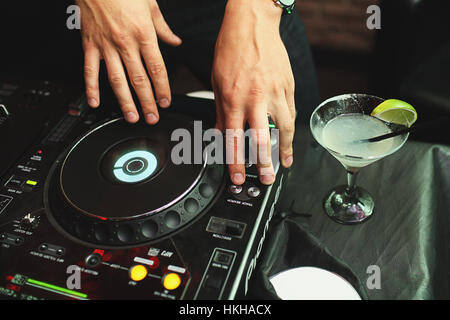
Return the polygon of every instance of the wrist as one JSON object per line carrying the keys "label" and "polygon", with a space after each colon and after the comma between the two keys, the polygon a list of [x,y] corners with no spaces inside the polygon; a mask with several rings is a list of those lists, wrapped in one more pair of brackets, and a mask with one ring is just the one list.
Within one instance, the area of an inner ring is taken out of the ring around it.
{"label": "wrist", "polygon": [[283,9],[275,4],[272,0],[228,0],[226,7],[226,14],[232,14],[239,13],[240,15],[254,13],[263,18],[269,21],[279,23],[283,12]]}

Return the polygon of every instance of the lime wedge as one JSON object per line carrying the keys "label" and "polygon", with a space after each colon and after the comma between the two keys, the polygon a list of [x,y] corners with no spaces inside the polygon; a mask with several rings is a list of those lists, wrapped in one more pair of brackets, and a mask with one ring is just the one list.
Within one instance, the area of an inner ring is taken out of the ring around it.
{"label": "lime wedge", "polygon": [[395,99],[386,100],[380,104],[372,111],[371,116],[376,117],[384,121],[410,127],[416,122],[417,118],[417,113],[415,109],[409,104],[403,101]]}

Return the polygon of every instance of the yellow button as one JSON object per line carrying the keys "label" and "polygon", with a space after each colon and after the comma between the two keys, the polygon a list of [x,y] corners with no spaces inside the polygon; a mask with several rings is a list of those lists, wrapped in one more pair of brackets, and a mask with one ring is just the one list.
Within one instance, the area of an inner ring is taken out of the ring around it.
{"label": "yellow button", "polygon": [[145,266],[141,265],[134,265],[130,270],[129,275],[130,273],[130,278],[134,281],[140,281],[146,278],[148,272]]}
{"label": "yellow button", "polygon": [[37,181],[29,180],[28,181],[27,179],[26,184],[30,185],[35,186],[37,185]]}
{"label": "yellow button", "polygon": [[181,279],[179,275],[175,273],[168,273],[170,274],[166,274],[163,278],[163,285],[165,289],[169,290],[173,290],[177,289],[180,285],[181,283]]}

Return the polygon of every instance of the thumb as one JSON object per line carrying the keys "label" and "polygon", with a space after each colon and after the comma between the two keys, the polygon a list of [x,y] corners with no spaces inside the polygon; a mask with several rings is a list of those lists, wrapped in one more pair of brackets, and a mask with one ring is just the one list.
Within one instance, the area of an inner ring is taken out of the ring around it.
{"label": "thumb", "polygon": [[155,30],[159,39],[164,42],[172,46],[177,46],[181,45],[182,41],[177,35],[176,36],[166,22],[161,12],[159,7],[156,2],[151,9],[151,13]]}

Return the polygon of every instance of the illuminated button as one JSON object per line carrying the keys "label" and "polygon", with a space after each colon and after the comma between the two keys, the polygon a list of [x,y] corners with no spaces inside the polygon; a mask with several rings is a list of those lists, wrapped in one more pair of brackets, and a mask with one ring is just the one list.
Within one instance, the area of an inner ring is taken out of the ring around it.
{"label": "illuminated button", "polygon": [[22,186],[22,190],[26,192],[31,192],[35,188],[38,183],[37,181],[31,180],[27,180]]}
{"label": "illuminated button", "polygon": [[38,182],[33,180],[28,180],[27,179],[26,184],[32,186],[36,186]]}
{"label": "illuminated button", "polygon": [[130,270],[130,277],[132,280],[137,282],[142,280],[145,279],[148,273],[146,267],[142,265],[134,265]]}
{"label": "illuminated button", "polygon": [[165,289],[169,290],[173,290],[177,289],[180,285],[181,283],[181,279],[179,275],[175,273],[169,273],[163,277],[163,285]]}
{"label": "illuminated button", "polygon": [[120,181],[127,183],[136,183],[144,180],[151,176],[155,171],[157,167],[158,162],[156,157],[151,153],[147,151],[143,150],[140,150],[127,153],[121,157],[115,162],[113,172],[115,177]]}

